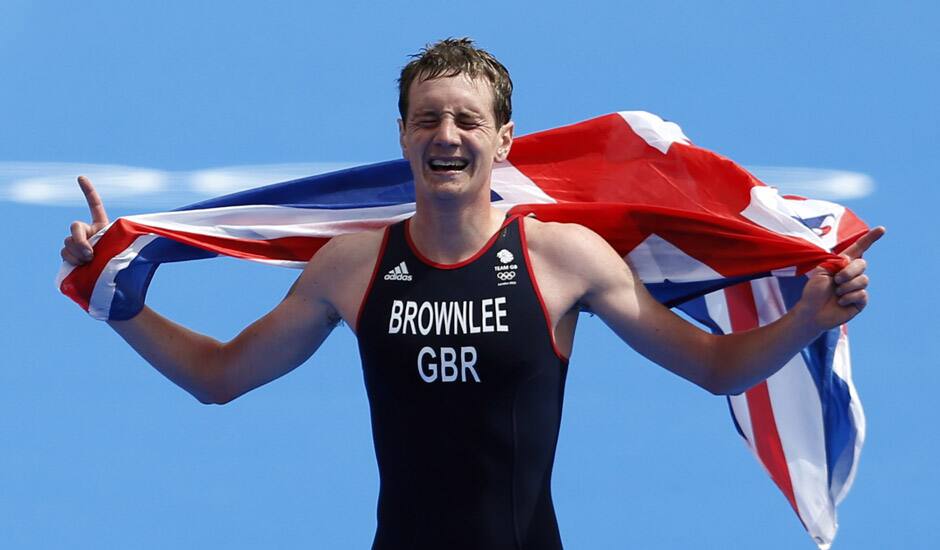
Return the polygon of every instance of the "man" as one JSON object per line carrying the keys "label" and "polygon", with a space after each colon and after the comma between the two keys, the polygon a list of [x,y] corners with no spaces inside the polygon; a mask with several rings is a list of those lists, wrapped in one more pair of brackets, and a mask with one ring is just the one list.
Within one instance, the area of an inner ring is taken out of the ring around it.
{"label": "man", "polygon": [[[176,325],[146,307],[132,319],[109,324],[153,366],[204,403],[225,403],[290,371],[310,357],[340,320],[346,320],[359,339],[381,479],[375,548],[561,548],[550,492],[551,472],[559,424],[565,376],[579,310],[587,308],[602,318],[624,341],[658,364],[716,394],[739,393],[769,376],[822,331],[850,320],[867,304],[864,251],[884,233],[882,228],[871,231],[846,251],[847,265],[833,277],[822,270],[814,272],[798,305],[777,322],[747,333],[716,337],[695,328],[655,301],[621,258],[603,239],[581,226],[507,217],[489,204],[492,165],[506,159],[513,143],[509,73],[496,59],[467,40],[446,40],[427,48],[403,69],[400,81],[400,145],[415,177],[416,213],[411,219],[384,230],[335,237],[318,252],[279,305],[225,344]],[[89,261],[93,252],[87,239],[107,223],[105,210],[90,181],[78,179],[92,214],[92,224],[74,222],[61,257],[74,265]]]}

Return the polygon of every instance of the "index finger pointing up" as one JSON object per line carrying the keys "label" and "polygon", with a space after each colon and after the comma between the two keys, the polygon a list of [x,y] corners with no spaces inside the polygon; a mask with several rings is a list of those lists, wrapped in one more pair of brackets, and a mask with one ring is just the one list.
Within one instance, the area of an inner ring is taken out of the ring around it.
{"label": "index finger pointing up", "polygon": [[92,219],[92,225],[106,225],[109,221],[102,201],[90,180],[85,176],[78,176],[78,183],[85,197]]}
{"label": "index finger pointing up", "polygon": [[850,246],[841,254],[851,259],[861,258],[866,251],[885,234],[886,230],[883,226],[878,226],[859,238]]}

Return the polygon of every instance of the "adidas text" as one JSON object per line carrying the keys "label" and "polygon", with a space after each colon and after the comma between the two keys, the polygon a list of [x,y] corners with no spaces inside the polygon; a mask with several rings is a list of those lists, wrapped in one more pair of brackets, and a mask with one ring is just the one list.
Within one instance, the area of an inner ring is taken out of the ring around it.
{"label": "adidas text", "polygon": [[403,261],[397,266],[391,270],[384,276],[384,280],[391,281],[413,281],[413,276],[409,272],[404,261]]}

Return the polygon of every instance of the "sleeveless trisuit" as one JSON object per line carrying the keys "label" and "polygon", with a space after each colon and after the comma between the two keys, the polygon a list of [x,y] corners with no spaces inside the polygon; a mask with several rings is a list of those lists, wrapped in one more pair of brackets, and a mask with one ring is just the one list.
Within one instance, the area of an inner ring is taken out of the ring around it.
{"label": "sleeveless trisuit", "polygon": [[388,227],[356,325],[371,414],[374,443],[381,477],[374,550],[434,549],[549,550],[562,548],[551,497],[551,475],[561,415],[567,363],[555,346],[545,310],[528,261],[522,217],[512,217],[475,256],[459,264],[441,265],[424,258],[410,242],[407,221]]}

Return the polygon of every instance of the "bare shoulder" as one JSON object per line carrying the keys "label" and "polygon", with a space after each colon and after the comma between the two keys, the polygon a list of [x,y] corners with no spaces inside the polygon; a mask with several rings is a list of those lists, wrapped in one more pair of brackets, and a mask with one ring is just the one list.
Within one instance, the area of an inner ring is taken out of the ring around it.
{"label": "bare shoulder", "polygon": [[354,294],[358,287],[366,285],[374,265],[385,234],[385,228],[336,236],[331,239],[314,254],[291,291],[330,302],[334,304],[348,300],[346,296]]}
{"label": "bare shoulder", "polygon": [[566,271],[577,271],[602,266],[613,259],[622,263],[622,260],[604,239],[589,228],[574,223],[543,222],[532,218],[525,218],[526,239],[530,254],[538,256],[541,260],[555,269]]}
{"label": "bare shoulder", "polygon": [[614,291],[631,291],[635,286],[637,280],[628,263],[599,235],[590,229],[577,224],[544,222],[526,218],[525,226],[530,257],[534,268],[538,271],[538,280],[565,297],[561,305],[568,308],[570,304],[578,304],[582,307],[594,307],[592,303],[602,296]]}
{"label": "bare shoulder", "polygon": [[371,230],[341,235],[332,238],[312,257],[309,265],[328,264],[344,269],[351,269],[363,263],[373,264],[385,235],[385,228],[375,230]]}

